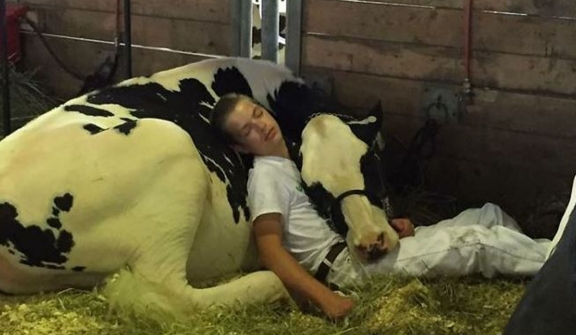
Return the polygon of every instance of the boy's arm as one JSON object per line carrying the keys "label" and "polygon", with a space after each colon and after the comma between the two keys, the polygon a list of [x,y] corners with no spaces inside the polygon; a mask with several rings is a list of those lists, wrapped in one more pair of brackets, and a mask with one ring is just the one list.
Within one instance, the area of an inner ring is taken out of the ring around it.
{"label": "boy's arm", "polygon": [[282,245],[282,216],[278,213],[269,213],[258,216],[253,222],[254,233],[261,261],[266,268],[272,271],[278,276],[289,291],[298,296],[310,301],[320,308],[330,319],[337,319],[347,315],[354,306],[354,302],[350,298],[343,297],[332,291],[317,280],[306,271],[292,256]]}

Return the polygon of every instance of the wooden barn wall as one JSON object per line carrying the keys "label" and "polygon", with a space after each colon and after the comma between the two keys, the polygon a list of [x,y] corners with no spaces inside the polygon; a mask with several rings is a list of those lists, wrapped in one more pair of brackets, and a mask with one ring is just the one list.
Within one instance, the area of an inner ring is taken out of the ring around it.
{"label": "wooden barn wall", "polygon": [[[156,0],[132,0],[132,44],[141,46],[172,49],[178,52],[155,49],[134,47],[132,51],[133,75],[146,75],[160,70],[178,66],[205,58],[207,56],[187,54],[194,53],[210,55],[231,55],[232,42],[230,0],[180,0],[176,1]],[[104,59],[114,53],[114,45],[70,39],[65,37],[72,37],[113,42],[116,32],[116,0],[27,0],[18,2],[28,4],[32,11],[30,15],[37,18],[41,29],[44,33],[58,35],[64,37],[46,37],[47,41],[64,63],[76,72],[85,76],[91,74]],[[36,34],[23,34],[23,43],[25,51],[24,66],[29,69],[38,69],[39,74],[58,95],[65,98],[73,96],[80,88],[81,82],[67,74],[52,59]],[[122,80],[124,73],[120,67],[118,77]]]}
{"label": "wooden barn wall", "polygon": [[[437,139],[437,153],[434,159],[425,162],[430,187],[435,191],[456,195],[464,206],[490,201],[498,203],[517,216],[535,210],[534,203],[553,195],[565,196],[576,170],[576,9],[576,0],[543,1],[535,0],[475,0],[474,5],[471,73],[475,96],[474,102],[461,113],[459,122],[442,123]],[[385,109],[384,126],[387,133],[406,143],[425,122],[426,89],[443,86],[459,93],[465,75],[463,57],[463,5],[467,0],[386,0],[356,1],[332,0],[305,0],[303,6],[302,75],[327,86],[342,104],[358,110],[366,109],[380,99]]]}

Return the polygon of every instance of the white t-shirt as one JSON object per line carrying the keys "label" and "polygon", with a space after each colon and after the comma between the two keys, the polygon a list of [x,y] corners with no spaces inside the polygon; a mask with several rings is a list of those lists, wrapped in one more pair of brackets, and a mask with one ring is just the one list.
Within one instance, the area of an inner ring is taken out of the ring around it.
{"label": "white t-shirt", "polygon": [[263,156],[254,158],[254,167],[249,171],[248,188],[248,200],[253,220],[262,214],[281,213],[283,220],[283,247],[292,254],[303,267],[314,273],[332,245],[343,240],[338,234],[331,230],[323,218],[318,215],[301,185],[300,173],[293,161],[285,158],[273,156]]}

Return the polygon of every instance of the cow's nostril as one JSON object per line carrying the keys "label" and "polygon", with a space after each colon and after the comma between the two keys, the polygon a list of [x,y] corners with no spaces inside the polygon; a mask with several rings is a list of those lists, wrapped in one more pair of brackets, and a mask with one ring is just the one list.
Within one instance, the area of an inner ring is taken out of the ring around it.
{"label": "cow's nostril", "polygon": [[368,260],[370,261],[374,261],[379,259],[387,253],[387,248],[372,248],[372,249],[368,251]]}

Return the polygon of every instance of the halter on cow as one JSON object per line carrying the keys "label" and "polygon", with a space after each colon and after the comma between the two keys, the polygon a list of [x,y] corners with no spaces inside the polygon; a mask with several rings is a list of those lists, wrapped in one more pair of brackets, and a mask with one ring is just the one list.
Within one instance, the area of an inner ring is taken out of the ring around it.
{"label": "halter on cow", "polygon": [[[286,69],[268,62],[231,58],[224,58],[195,63],[145,77],[133,78],[114,86],[73,99],[39,117],[0,142],[0,290],[8,293],[26,294],[72,287],[91,288],[104,282],[107,277],[116,274],[106,284],[104,291],[115,304],[134,310],[184,315],[196,308],[240,303],[269,302],[288,297],[283,285],[271,271],[258,271],[256,250],[250,238],[249,209],[246,204],[246,161],[217,139],[210,129],[208,114],[219,97],[232,91],[251,96],[275,112],[284,133],[302,142],[300,153],[305,186],[320,187],[334,199],[346,191],[366,188],[371,182],[363,177],[369,145],[376,137],[376,130],[361,136],[363,125],[378,129],[380,117],[345,122],[331,115],[319,115],[308,122],[308,118],[323,106],[314,102],[310,90]],[[382,209],[361,194],[342,199],[341,212],[350,230],[350,243],[360,250],[393,249],[398,237],[388,224]],[[203,289],[194,288],[199,282],[240,271],[251,272],[225,284]]]}

